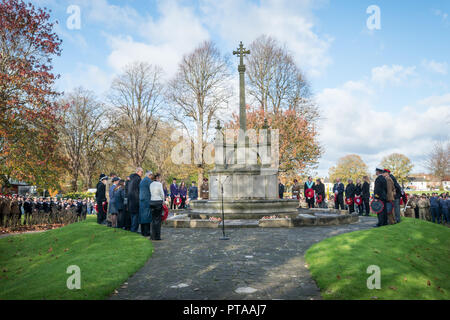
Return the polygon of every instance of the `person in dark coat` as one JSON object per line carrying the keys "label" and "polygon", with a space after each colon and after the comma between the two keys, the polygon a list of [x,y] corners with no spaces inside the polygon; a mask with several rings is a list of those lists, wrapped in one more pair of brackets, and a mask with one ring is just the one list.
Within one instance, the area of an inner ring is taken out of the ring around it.
{"label": "person in dark coat", "polygon": [[279,199],[283,199],[285,190],[285,186],[281,181],[280,179],[279,182],[278,187]]}
{"label": "person in dark coat", "polygon": [[[356,180],[355,191],[355,198],[358,197],[360,197],[362,201],[362,184],[360,179],[358,179]],[[359,205],[358,206],[355,202],[355,206],[357,206],[358,212],[358,213],[360,216],[363,215],[363,203],[362,203]]]}
{"label": "person in dark coat", "polygon": [[354,184],[352,179],[348,179],[348,184],[345,189],[345,195],[347,199],[352,199],[353,203],[349,205],[348,204],[349,209],[349,213],[351,214],[355,211],[354,208],[354,200],[356,188]]}
{"label": "person in dark coat", "polygon": [[382,169],[377,168],[376,173],[377,177],[375,181],[374,195],[374,199],[377,199],[383,202],[384,206],[383,210],[378,214],[378,224],[375,226],[378,227],[388,225],[388,220],[386,207],[387,195],[387,182],[384,176],[383,175],[384,170]]}
{"label": "person in dark coat", "polygon": [[32,200],[29,198],[27,198],[24,203],[24,217],[25,217],[24,221],[24,225],[29,224],[31,224],[31,220],[33,205]]}
{"label": "person in dark coat", "polygon": [[138,232],[139,224],[139,196],[140,192],[139,191],[139,187],[143,173],[143,168],[137,168],[135,173],[130,176],[130,180],[128,184],[128,192],[127,197],[128,205],[128,209],[131,219],[131,225],[130,232]]}
{"label": "person in dark coat", "polygon": [[344,210],[344,202],[343,198],[344,192],[345,191],[344,184],[340,182],[340,178],[338,178],[333,188],[333,192],[335,196],[335,209],[339,209]]}
{"label": "person in dark coat", "polygon": [[108,214],[110,215],[111,227],[116,228],[117,228],[118,224],[118,212],[116,207],[115,209],[115,204],[114,191],[120,181],[120,177],[114,176],[116,177],[112,178],[112,183],[109,189],[108,195],[109,199]]}
{"label": "person in dark coat", "polygon": [[362,186],[362,192],[361,194],[364,206],[365,211],[365,215],[368,216],[370,215],[370,181],[368,176],[364,176],[363,178],[364,182]]}
{"label": "person in dark coat", "polygon": [[188,194],[190,201],[193,201],[198,199],[198,189],[195,182],[196,181],[192,181],[191,187],[189,189]]}
{"label": "person in dark coat", "polygon": [[305,182],[304,187],[304,195],[309,208],[314,208],[314,204],[315,200],[314,197],[314,193],[311,198],[308,198],[307,194],[307,190],[310,189],[314,191],[315,194],[315,184],[311,176],[309,178],[308,176],[308,181]]}
{"label": "person in dark coat", "polygon": [[131,228],[131,217],[128,208],[128,188],[130,181],[130,177],[129,175],[126,179],[124,189],[124,210],[123,212],[121,225],[124,230],[128,230],[128,232]]}
{"label": "person in dark coat", "polygon": [[186,207],[187,193],[187,189],[185,185],[185,184],[184,180],[180,185],[179,189],[179,193],[181,198],[181,202],[180,209],[185,209]]}
{"label": "person in dark coat", "polygon": [[179,196],[179,190],[177,184],[177,178],[176,180],[174,177],[173,182],[170,186],[170,197],[171,201],[170,202],[170,209],[176,209],[175,200],[176,197]]}
{"label": "person in dark coat", "polygon": [[152,221],[150,206],[151,195],[150,190],[150,186],[152,182],[152,172],[148,171],[145,176],[140,183],[139,190],[139,223],[141,226],[141,234],[145,237],[149,237],[151,234],[150,229],[150,225]]}
{"label": "person in dark coat", "polygon": [[319,208],[326,208],[325,197],[326,197],[325,190],[325,186],[321,181],[321,179],[317,179],[316,182],[315,186],[315,190],[317,197],[317,198],[321,197],[322,201],[319,203],[318,204]]}
{"label": "person in dark coat", "polygon": [[124,180],[120,180],[116,187],[115,187],[113,195],[114,201],[114,208],[117,212],[117,228],[124,228],[124,223],[125,203],[125,182]]}
{"label": "person in dark coat", "polygon": [[105,174],[101,174],[100,176],[100,180],[97,185],[97,189],[95,197],[96,197],[97,207],[97,224],[101,224],[105,223],[106,219],[106,213],[103,208],[103,204],[106,203],[106,182],[108,178]]}

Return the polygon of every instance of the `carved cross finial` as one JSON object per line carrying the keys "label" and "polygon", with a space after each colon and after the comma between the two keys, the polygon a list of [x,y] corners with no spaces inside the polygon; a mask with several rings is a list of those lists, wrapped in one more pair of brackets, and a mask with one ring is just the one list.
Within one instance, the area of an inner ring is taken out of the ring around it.
{"label": "carved cross finial", "polygon": [[246,50],[243,45],[242,41],[241,40],[239,47],[236,51],[233,51],[233,55],[236,55],[240,57],[240,62],[242,66],[243,64],[243,57],[248,54],[250,54],[250,50]]}

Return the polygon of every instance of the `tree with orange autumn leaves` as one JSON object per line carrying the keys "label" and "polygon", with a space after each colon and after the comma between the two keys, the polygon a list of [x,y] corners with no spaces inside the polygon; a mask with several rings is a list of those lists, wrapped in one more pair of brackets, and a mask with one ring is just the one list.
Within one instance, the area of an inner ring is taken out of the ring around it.
{"label": "tree with orange autumn leaves", "polygon": [[62,168],[63,160],[58,152],[58,133],[56,127],[59,119],[56,112],[63,107],[56,102],[59,95],[53,88],[54,83],[58,76],[52,74],[52,57],[60,55],[60,50],[61,41],[53,31],[54,23],[50,21],[49,12],[45,9],[35,7],[30,3],[19,0],[5,0],[0,3],[0,138],[0,169],[1,185],[7,185],[10,178],[24,181],[46,187],[55,187],[58,183],[56,177]]}
{"label": "tree with orange autumn leaves", "polygon": [[[247,106],[247,129],[254,129],[257,131],[263,128],[266,118],[270,129],[279,129],[279,166],[280,176],[291,181],[292,178],[304,175],[311,169],[315,168],[322,153],[322,148],[318,141],[318,135],[314,121],[309,121],[292,108],[285,110],[280,110],[277,112],[264,112],[263,108],[254,108]],[[239,129],[239,116],[233,113],[233,120],[227,124],[227,128]]]}

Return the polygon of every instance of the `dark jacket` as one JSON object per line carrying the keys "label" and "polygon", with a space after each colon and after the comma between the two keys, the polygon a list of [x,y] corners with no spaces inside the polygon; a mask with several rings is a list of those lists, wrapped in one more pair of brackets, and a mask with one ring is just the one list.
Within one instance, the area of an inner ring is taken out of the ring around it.
{"label": "dark jacket", "polygon": [[315,190],[317,194],[318,195],[322,195],[323,199],[325,199],[325,186],[322,182],[321,184],[316,184],[315,186]]}
{"label": "dark jacket", "polygon": [[96,198],[96,202],[98,203],[102,203],[106,201],[106,187],[100,180],[99,183],[97,185]]}
{"label": "dark jacket", "polygon": [[398,183],[395,177],[391,173],[390,175],[391,179],[393,180],[395,189],[396,191],[395,195],[395,199],[400,199],[402,196],[402,189],[400,185]]}
{"label": "dark jacket", "polygon": [[283,196],[285,190],[285,186],[281,183],[279,183],[278,190],[280,198]]}
{"label": "dark jacket", "polygon": [[[304,195],[306,199],[306,190],[310,189],[309,188],[306,182],[304,184]],[[313,182],[311,186],[311,189],[315,191],[315,183]]]}
{"label": "dark jacket", "polygon": [[178,196],[179,194],[179,189],[177,185],[175,184],[171,184],[170,187],[170,196],[173,197]]}
{"label": "dark jacket", "polygon": [[430,197],[430,207],[433,208],[439,208],[440,204],[439,203],[439,198],[437,197]]}
{"label": "dark jacket", "polygon": [[365,181],[363,184],[362,189],[362,198],[365,199],[369,199],[370,197],[370,185],[369,183]]}
{"label": "dark jacket", "polygon": [[140,224],[144,224],[151,223],[152,221],[150,206],[151,195],[150,190],[150,186],[153,181],[148,177],[146,177],[140,182],[139,191],[139,222]]}
{"label": "dark jacket", "polygon": [[340,182],[339,185],[337,182],[334,186],[333,189],[333,193],[336,193],[337,190],[338,194],[343,194],[345,189],[344,186],[344,184]]}
{"label": "dark jacket", "polygon": [[355,196],[361,196],[362,192],[362,185],[360,184],[356,184],[355,189]]}
{"label": "dark jacket", "polygon": [[374,194],[374,198],[379,199],[385,202],[386,202],[387,196],[387,182],[385,178],[380,174],[376,179],[375,182]]}
{"label": "dark jacket", "polygon": [[179,189],[179,193],[181,197],[186,197],[187,195],[187,188],[185,187],[180,187]]}
{"label": "dark jacket", "polygon": [[113,195],[114,201],[114,205],[115,209],[118,211],[124,210],[125,206],[124,205],[125,192],[124,188],[121,187],[120,189],[114,191]]}
{"label": "dark jacket", "polygon": [[354,184],[352,183],[351,183],[347,185],[345,189],[345,194],[346,198],[354,198],[356,192],[356,188]]}
{"label": "dark jacket", "polygon": [[189,194],[189,199],[193,200],[197,200],[198,198],[198,188],[195,186],[191,186],[189,189],[188,196]]}
{"label": "dark jacket", "polygon": [[128,184],[128,192],[127,196],[128,202],[128,209],[130,214],[139,214],[139,187],[141,180],[140,176],[136,173],[130,175],[130,180]]}

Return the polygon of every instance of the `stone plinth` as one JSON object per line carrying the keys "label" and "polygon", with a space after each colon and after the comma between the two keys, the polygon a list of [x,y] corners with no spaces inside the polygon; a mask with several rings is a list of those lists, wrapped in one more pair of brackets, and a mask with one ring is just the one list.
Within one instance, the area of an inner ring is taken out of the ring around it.
{"label": "stone plinth", "polygon": [[210,171],[209,188],[210,200],[222,200],[222,184],[223,186],[223,198],[225,201],[232,200],[278,200],[278,170],[259,168],[237,168],[235,167],[231,170],[217,170],[217,169]]}
{"label": "stone plinth", "polygon": [[[248,200],[244,199],[238,200],[224,200],[223,203],[225,219],[259,219],[265,216],[278,215],[297,216],[298,212],[297,208],[298,204],[297,200],[282,199],[264,200]],[[192,217],[204,216],[209,217],[222,217],[222,200],[199,200],[190,202],[191,207],[191,211],[187,214]]]}

